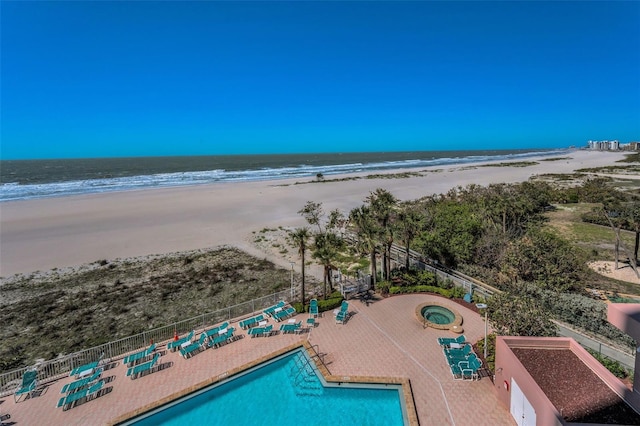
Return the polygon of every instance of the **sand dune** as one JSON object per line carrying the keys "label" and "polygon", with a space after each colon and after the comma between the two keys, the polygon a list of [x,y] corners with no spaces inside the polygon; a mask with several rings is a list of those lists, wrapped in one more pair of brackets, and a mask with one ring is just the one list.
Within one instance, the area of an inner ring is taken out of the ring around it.
{"label": "sand dune", "polygon": [[7,277],[14,274],[74,266],[98,260],[157,254],[231,244],[259,257],[265,257],[251,242],[251,233],[266,227],[292,227],[304,225],[304,221],[296,212],[309,200],[322,202],[326,211],[337,208],[345,212],[360,205],[368,194],[377,188],[385,188],[401,200],[414,199],[473,183],[484,185],[491,183],[524,181],[535,175],[550,173],[568,173],[581,168],[609,165],[622,158],[622,153],[577,151],[565,159],[554,161],[541,161],[537,165],[525,167],[496,167],[454,166],[414,170],[422,173],[417,177],[364,179],[298,184],[294,181],[270,181],[243,183],[228,183],[166,189],[156,189],[10,202],[0,203],[0,276]]}

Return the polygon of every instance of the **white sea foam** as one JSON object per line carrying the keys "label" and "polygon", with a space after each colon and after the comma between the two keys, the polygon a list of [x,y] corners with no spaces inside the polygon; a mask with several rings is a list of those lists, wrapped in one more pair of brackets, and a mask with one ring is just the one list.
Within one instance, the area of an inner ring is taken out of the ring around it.
{"label": "white sea foam", "polygon": [[510,154],[424,159],[417,159],[363,163],[333,164],[312,166],[303,164],[292,167],[250,169],[230,171],[222,169],[203,171],[164,173],[126,177],[103,178],[36,184],[19,184],[15,182],[8,182],[0,185],[0,201],[8,201],[60,196],[161,187],[172,187],[222,182],[241,182],[314,177],[320,174],[324,176],[362,172],[440,166],[456,164],[466,164],[490,161],[504,161],[521,159],[533,156],[564,154],[567,150],[558,150],[543,152],[529,152]]}

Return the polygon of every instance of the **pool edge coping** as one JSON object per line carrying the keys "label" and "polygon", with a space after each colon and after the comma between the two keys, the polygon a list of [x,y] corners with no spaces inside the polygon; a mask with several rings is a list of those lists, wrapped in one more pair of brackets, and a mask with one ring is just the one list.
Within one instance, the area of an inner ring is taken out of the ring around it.
{"label": "pool edge coping", "polygon": [[214,377],[209,378],[197,384],[181,390],[163,398],[119,416],[106,424],[110,426],[115,426],[121,424],[149,411],[162,406],[224,380],[228,379],[249,369],[257,366],[296,349],[304,348],[311,359],[313,359],[318,369],[326,382],[334,384],[349,383],[393,385],[401,385],[408,423],[412,426],[420,426],[410,381],[408,378],[396,377],[356,376],[337,376],[331,374],[309,342],[305,340],[285,347],[245,364],[227,371]]}
{"label": "pool edge coping", "polygon": [[[437,301],[435,302],[426,302],[421,304],[417,306],[415,311],[417,319],[423,324],[434,329],[443,330],[452,330],[453,327],[460,327],[463,322],[463,318],[461,314],[454,308],[447,304]],[[447,324],[437,324],[433,322],[425,320],[422,314],[422,309],[428,306],[437,306],[450,310],[454,315],[454,319],[451,323]]]}

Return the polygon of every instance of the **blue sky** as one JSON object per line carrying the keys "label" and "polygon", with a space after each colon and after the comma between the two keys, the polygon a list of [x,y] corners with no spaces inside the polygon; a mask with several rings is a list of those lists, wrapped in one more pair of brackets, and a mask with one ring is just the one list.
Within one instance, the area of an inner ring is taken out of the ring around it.
{"label": "blue sky", "polygon": [[235,2],[63,1],[27,2],[1,1],[1,132],[0,159],[222,154],[536,148],[582,146],[590,139],[617,139],[623,142],[640,140],[640,2],[429,2],[337,2]]}

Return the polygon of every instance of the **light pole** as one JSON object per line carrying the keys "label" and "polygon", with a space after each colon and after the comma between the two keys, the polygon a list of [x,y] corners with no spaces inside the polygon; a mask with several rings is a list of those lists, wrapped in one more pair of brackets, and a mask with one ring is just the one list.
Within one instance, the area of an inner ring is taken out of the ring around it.
{"label": "light pole", "polygon": [[484,344],[484,358],[486,361],[487,355],[487,333],[488,327],[487,316],[488,312],[487,308],[487,304],[481,303],[479,303],[475,306],[479,309],[484,309],[485,311],[485,317]]}
{"label": "light pole", "polygon": [[294,264],[295,264],[294,262],[290,262],[291,266],[290,285],[291,298],[291,302],[293,302],[294,295],[293,291],[294,281],[293,283]]}

